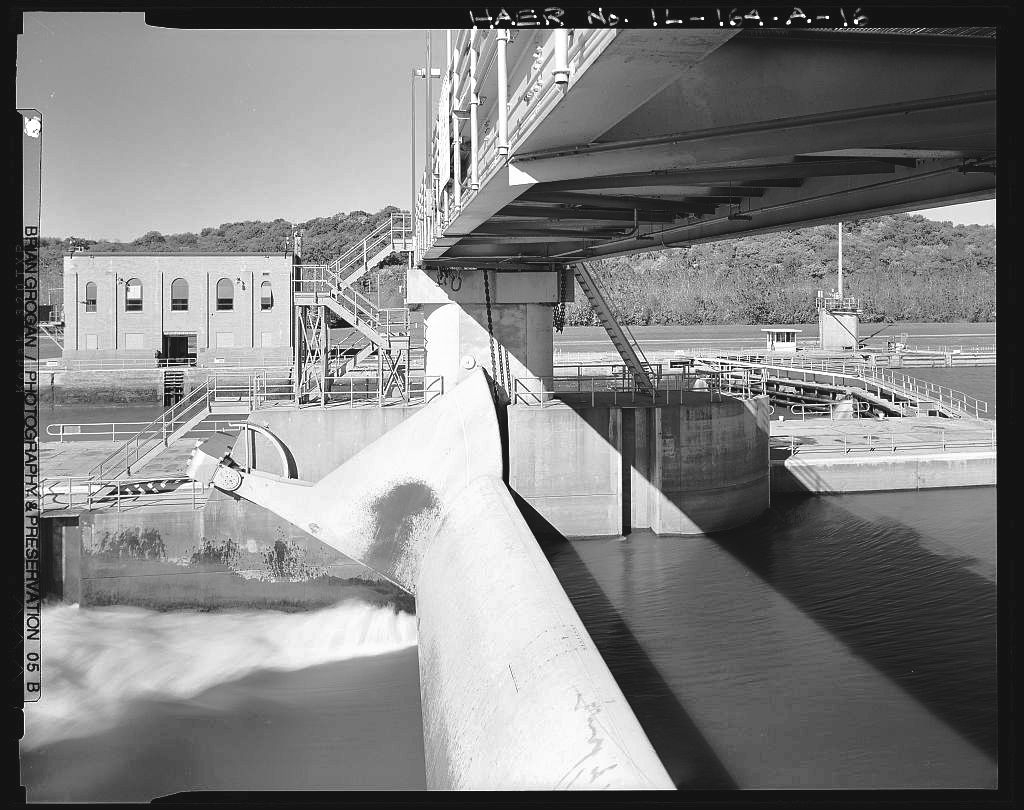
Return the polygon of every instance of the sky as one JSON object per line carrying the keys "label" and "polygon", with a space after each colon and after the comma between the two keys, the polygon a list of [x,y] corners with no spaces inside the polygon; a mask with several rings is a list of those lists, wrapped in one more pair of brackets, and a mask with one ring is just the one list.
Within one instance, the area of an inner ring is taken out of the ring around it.
{"label": "sky", "polygon": [[[229,222],[283,218],[293,223],[354,210],[377,211],[389,204],[408,208],[411,195],[411,72],[425,63],[425,30],[201,31],[148,28],[141,13],[32,13],[25,13],[17,66],[17,107],[39,109],[43,118],[43,179],[41,229],[43,235],[129,241],[153,229],[166,234],[195,231]],[[921,211],[932,219],[995,225],[995,200]],[[423,170],[424,81],[416,80],[417,171]],[[443,31],[434,32],[434,66],[443,60]]]}

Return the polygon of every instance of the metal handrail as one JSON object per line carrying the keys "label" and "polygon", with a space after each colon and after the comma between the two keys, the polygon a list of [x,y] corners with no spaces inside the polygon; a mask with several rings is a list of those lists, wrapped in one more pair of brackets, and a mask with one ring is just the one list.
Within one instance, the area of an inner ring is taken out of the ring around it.
{"label": "metal handrail", "polygon": [[[884,433],[870,431],[854,434],[843,432],[834,436],[837,441],[841,436],[842,440],[841,450],[845,454],[858,451],[871,452],[881,450],[895,453],[899,450],[909,451],[920,450],[978,448],[997,449],[997,439],[995,425],[989,430],[954,431],[952,438],[947,438],[946,430],[940,430],[938,439],[934,441],[907,440],[907,436],[891,432]],[[799,437],[791,433],[788,437],[778,436],[771,437],[771,450],[789,450],[790,455],[801,453],[837,453],[840,449],[838,443],[834,445],[821,444],[805,445],[798,441]]]}
{"label": "metal handrail", "polygon": [[837,294],[829,296],[823,296],[816,298],[817,308],[830,310],[837,309],[851,309],[860,310],[860,300],[854,297],[842,297]]}
{"label": "metal handrail", "polygon": [[[326,407],[348,404],[369,403],[385,404],[380,389],[380,381],[377,375],[370,376],[349,372],[327,375],[324,379],[325,396],[316,398],[309,406]],[[301,393],[297,392],[294,384],[272,384],[258,379],[255,385],[253,410],[266,407],[289,406],[305,407],[307,403],[300,401]],[[435,375],[410,374],[406,381],[408,398],[394,397],[389,399],[415,404],[426,403],[443,393],[443,377]]]}
{"label": "metal handrail", "polygon": [[698,358],[702,362],[736,366],[754,366],[768,370],[775,369],[785,371],[805,371],[830,377],[832,384],[839,384],[837,378],[860,383],[865,390],[870,390],[872,382],[880,397],[883,385],[890,395],[901,395],[909,399],[919,400],[923,398],[929,398],[962,415],[978,417],[989,410],[987,403],[958,390],[924,381],[895,372],[882,370],[863,362],[849,361],[818,361],[790,359],[768,363],[761,363],[722,358]]}
{"label": "metal handrail", "polygon": [[943,353],[964,354],[995,354],[997,351],[997,346],[993,345],[969,345],[965,344],[955,345],[942,345],[936,346],[926,345],[922,346],[916,344],[912,346],[908,345],[904,351],[914,352],[915,351],[931,351]]}
{"label": "metal handrail", "polygon": [[871,412],[871,407],[868,402],[856,401],[852,403],[847,402],[843,403],[839,402],[821,403],[799,403],[791,406],[792,412],[796,415],[801,416],[802,421],[809,415],[819,414],[823,415],[827,414],[830,419],[834,419],[836,408],[841,405],[848,407],[852,406],[852,413],[857,414]]}
{"label": "metal handrail", "polygon": [[[410,375],[406,381],[406,391],[404,396],[385,396],[385,392],[381,389],[381,381],[378,376],[363,376],[349,373],[341,375],[329,375],[324,378],[324,395],[312,404],[318,407],[327,407],[347,404],[372,403],[380,405],[404,403],[413,404],[425,404],[443,393],[443,377],[435,375]],[[272,398],[283,402],[285,397],[279,394]],[[289,400],[294,403],[294,395],[289,391]]]}
{"label": "metal handrail", "polygon": [[202,405],[207,412],[212,412],[211,403],[224,396],[236,395],[239,400],[247,400],[251,408],[256,400],[257,375],[246,375],[245,382],[232,385],[221,382],[221,378],[235,376],[229,374],[213,374],[169,408],[91,468],[86,475],[100,479],[116,463],[114,468],[130,474],[131,466],[161,443],[166,447],[170,438],[183,424],[196,415],[195,407]]}
{"label": "metal handrail", "polygon": [[235,365],[235,361],[226,361],[215,366],[205,366],[199,367],[196,363],[184,364],[172,363],[159,366],[155,358],[140,359],[124,358],[126,359],[94,360],[74,360],[54,359],[50,361],[69,371],[95,371],[123,369],[150,369],[154,370],[168,367],[172,369],[176,367],[196,369],[200,372],[204,370],[215,371],[226,368],[237,370],[254,369],[288,369],[291,365],[244,365],[249,361],[241,361],[241,365]]}
{"label": "metal handrail", "polygon": [[[40,479],[40,511],[51,511],[57,509],[72,509],[77,506],[88,509],[105,505],[112,500],[118,513],[122,508],[122,499],[134,503],[141,501],[175,502],[179,492],[187,487],[193,510],[201,508],[208,490],[213,488],[188,478],[177,476],[166,476],[147,479],[98,478],[87,475],[68,475],[64,476],[48,476]],[[159,481],[165,483],[178,483],[174,490],[148,493],[135,492],[127,493],[122,490],[129,486],[135,487]],[[67,499],[66,504],[60,500],[65,495]],[[74,501],[77,494],[80,498],[78,504]]]}
{"label": "metal handrail", "polygon": [[[75,437],[79,440],[99,440],[108,436],[110,441],[118,441],[118,435],[133,437],[138,435],[149,423],[141,422],[106,422],[102,423],[56,423],[48,425],[46,429],[46,435],[57,437],[58,443],[62,443],[69,437]],[[191,432],[200,433],[216,432],[221,431],[233,424],[232,420],[216,420],[208,425],[196,425]]]}
{"label": "metal handrail", "polygon": [[88,475],[95,478],[102,478],[105,472],[109,470],[113,462],[117,462],[116,468],[130,474],[131,466],[152,449],[158,441],[166,444],[168,436],[174,432],[173,425],[185,411],[201,403],[208,407],[211,381],[207,380],[188,393],[177,403],[153,420],[89,470]]}
{"label": "metal handrail", "polygon": [[330,269],[337,273],[341,273],[341,267],[360,259],[365,255],[365,247],[367,243],[385,233],[391,233],[391,223],[390,219],[382,222],[362,239],[354,243],[342,254],[326,265]]}
{"label": "metal handrail", "polygon": [[[318,295],[330,296],[339,304],[347,308],[357,323],[364,323],[382,337],[391,334],[404,334],[404,332],[383,332],[383,326],[408,326],[408,311],[403,308],[379,308],[371,301],[341,279],[327,267],[322,265],[303,265],[302,275],[297,282],[297,292]],[[392,318],[391,313],[402,313],[401,322]],[[382,320],[382,313],[388,313],[386,321]]]}
{"label": "metal handrail", "polygon": [[652,396],[651,402],[657,402],[659,394],[665,394],[665,404],[671,401],[670,392],[679,392],[682,403],[682,391],[703,391],[711,394],[713,401],[720,401],[723,393],[740,399],[750,396],[767,395],[766,380],[752,375],[730,376],[730,372],[704,371],[692,371],[661,373],[660,366],[654,379],[655,387],[651,393],[638,391],[627,375],[621,373],[605,374],[550,375],[527,378],[513,378],[512,404],[537,405],[549,404],[552,397],[566,394],[589,395],[592,407],[597,405],[597,396],[611,394],[613,405],[620,401],[636,403],[638,397]]}
{"label": "metal handrail", "polygon": [[988,403],[980,400],[959,390],[937,384],[919,380],[904,374],[891,371],[887,372],[876,370],[872,373],[863,375],[868,379],[880,381],[896,389],[901,393],[928,397],[934,394],[938,396],[938,401],[943,404],[966,415],[970,415],[972,410],[976,418],[983,412],[988,413]]}
{"label": "metal handrail", "polygon": [[[399,239],[403,241],[412,238],[405,233],[411,234],[411,215],[407,212],[392,212],[388,220],[383,221],[361,240],[356,242],[346,251],[324,267],[340,276],[344,275],[347,271],[355,268],[370,255],[371,250],[375,253],[389,243],[393,243]],[[396,239],[396,233],[404,234]]]}

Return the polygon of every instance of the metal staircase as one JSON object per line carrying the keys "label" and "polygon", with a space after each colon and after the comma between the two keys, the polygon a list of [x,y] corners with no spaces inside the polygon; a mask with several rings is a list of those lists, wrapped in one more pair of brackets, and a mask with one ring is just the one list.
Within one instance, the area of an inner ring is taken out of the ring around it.
{"label": "metal staircase", "polygon": [[652,379],[651,365],[647,360],[639,344],[626,325],[617,321],[590,268],[584,262],[574,264],[574,272],[578,283],[592,305],[601,323],[630,373],[636,388],[651,394],[655,393],[656,387]]}
{"label": "metal staircase", "polygon": [[165,369],[163,373],[163,403],[164,407],[172,406],[182,399],[184,395],[185,379],[184,371],[179,369]]}
{"label": "metal staircase", "polygon": [[38,323],[38,328],[40,335],[48,338],[63,352],[64,326],[62,322],[41,322]]}
{"label": "metal staircase", "polygon": [[88,471],[87,476],[96,480],[130,477],[170,446],[183,437],[210,415],[217,413],[247,414],[254,408],[261,387],[266,390],[266,373],[254,375],[213,374],[130,438],[121,444]]}
{"label": "metal staircase", "polygon": [[[298,386],[297,397],[302,401],[319,400],[323,405],[331,388],[330,379],[349,373],[376,351],[378,355],[378,383],[380,390],[398,385],[405,397],[408,392],[409,351],[423,348],[413,339],[408,308],[380,308],[351,285],[392,252],[411,252],[413,245],[411,219],[407,212],[397,212],[339,258],[327,265],[302,264],[295,282],[294,301],[297,308],[298,368],[295,376]],[[343,362],[331,364],[332,355],[325,309],[329,309],[360,332],[369,341]]]}
{"label": "metal staircase", "polygon": [[355,244],[327,266],[333,275],[341,279],[343,286],[350,286],[364,276],[370,268],[375,267],[392,253],[412,251],[412,229],[410,215],[404,211],[393,214],[379,225],[360,242]]}

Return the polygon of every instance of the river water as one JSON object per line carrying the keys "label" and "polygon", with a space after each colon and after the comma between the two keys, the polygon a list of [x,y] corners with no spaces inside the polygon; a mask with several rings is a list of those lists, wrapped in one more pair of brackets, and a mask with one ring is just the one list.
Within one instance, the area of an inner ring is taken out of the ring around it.
{"label": "river water", "polygon": [[43,611],[43,698],[28,706],[22,752],[22,778],[30,802],[140,802],[186,790],[424,789],[425,783],[414,616],[351,600],[327,609],[303,613],[255,611],[159,613],[134,607],[87,608],[52,606]]}
{"label": "river water", "polygon": [[721,536],[680,539],[635,532],[627,538],[555,543],[548,557],[678,785],[696,788],[913,788],[994,787],[997,723],[996,684],[995,488],[777,498],[765,519]]}
{"label": "river water", "polygon": [[[636,533],[624,539],[544,540],[545,552],[674,779],[683,788],[855,788],[994,787],[996,779],[996,489],[975,488],[916,492],[776,498],[768,515],[749,527],[712,537],[682,538]],[[333,608],[309,613],[157,613],[135,608],[49,607],[44,613],[44,698],[28,712],[22,768],[30,800],[139,801],[188,789],[423,789],[424,778],[414,616],[349,600]]]}

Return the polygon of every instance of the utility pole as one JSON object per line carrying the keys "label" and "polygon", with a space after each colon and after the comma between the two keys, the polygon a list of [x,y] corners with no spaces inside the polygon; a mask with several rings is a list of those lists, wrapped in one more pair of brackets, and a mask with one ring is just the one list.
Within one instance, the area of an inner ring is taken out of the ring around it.
{"label": "utility pole", "polygon": [[[409,268],[414,267],[416,246],[414,228],[417,222],[425,242],[426,238],[428,213],[427,198],[429,186],[431,153],[430,146],[430,79],[440,77],[440,69],[431,69],[429,65],[430,36],[428,31],[427,36],[427,48],[428,54],[427,67],[413,69],[411,76],[410,94],[411,98],[411,196],[409,212],[409,228],[407,235],[413,242],[409,257]],[[424,171],[425,182],[422,198],[418,193],[418,179],[416,173],[416,131],[416,78],[427,79],[427,87],[425,103],[425,140]],[[417,203],[418,199],[422,203],[420,215],[417,219]]]}
{"label": "utility pole", "polygon": [[842,247],[843,227],[842,222],[839,222],[838,237],[838,296],[840,300],[843,298],[843,274],[842,251]]}

